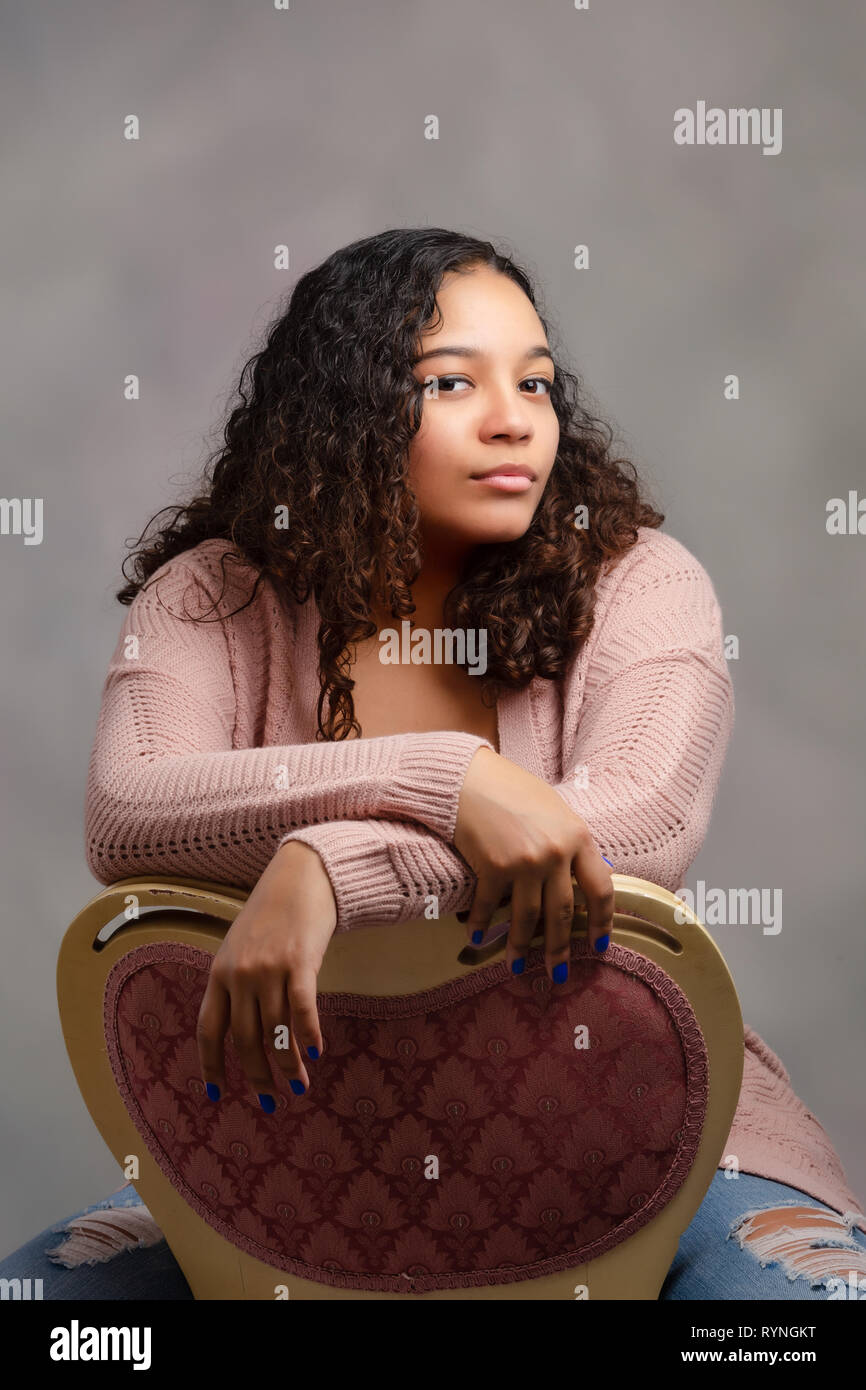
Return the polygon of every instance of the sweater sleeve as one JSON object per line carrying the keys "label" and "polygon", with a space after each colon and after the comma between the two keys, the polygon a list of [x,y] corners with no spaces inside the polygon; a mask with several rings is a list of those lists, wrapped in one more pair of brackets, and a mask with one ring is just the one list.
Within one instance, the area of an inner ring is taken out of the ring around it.
{"label": "sweater sleeve", "polygon": [[294,831],[285,839],[302,841],[317,851],[330,878],[337,909],[337,932],[389,922],[394,923],[416,920],[427,915],[439,917],[471,907],[477,876],[454,848],[437,835],[414,823],[368,819],[312,826]]}
{"label": "sweater sleeve", "polygon": [[555,786],[570,807],[586,821],[597,844],[617,872],[642,877],[676,892],[703,843],[734,719],[734,693],[724,654],[721,612],[709,575],[682,544],[661,534],[626,569],[591,634],[582,704],[576,729],[566,717],[563,733],[563,778]]}
{"label": "sweater sleeve", "polygon": [[88,771],[85,812],[85,853],[90,870],[103,885],[142,872],[204,878],[251,888],[287,834],[296,828],[342,820],[391,819],[418,823],[449,839],[454,832],[460,792],[470,760],[487,739],[463,732],[445,731],[294,745],[233,747],[237,696],[225,626],[220,620],[189,621],[213,612],[212,601],[197,572],[179,557],[159,571],[159,584],[140,591],[131,604],[108,669]]}

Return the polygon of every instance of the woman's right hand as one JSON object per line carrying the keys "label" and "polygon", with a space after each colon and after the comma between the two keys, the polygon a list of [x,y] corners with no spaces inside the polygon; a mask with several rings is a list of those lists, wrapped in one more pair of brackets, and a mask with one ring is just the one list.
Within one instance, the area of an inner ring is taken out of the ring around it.
{"label": "woman's right hand", "polygon": [[468,934],[486,931],[494,913],[511,890],[511,918],[506,957],[515,974],[521,972],[529,944],[543,915],[545,934],[545,962],[550,978],[558,982],[567,977],[574,906],[572,874],[586,897],[588,940],[600,950],[606,949],[613,920],[614,897],[611,869],[597,848],[586,823],[572,811],[552,786],[486,747],[480,747],[472,759],[462,786],[453,844],[477,875],[477,887],[467,921]]}
{"label": "woman's right hand", "polygon": [[[289,841],[278,849],[253,888],[214,956],[198,1017],[197,1042],[202,1075],[211,1099],[218,1100],[225,1087],[224,1039],[228,1029],[247,1079],[267,1114],[274,1110],[271,1067],[264,1045],[274,1048],[272,1057],[295,1093],[304,1092],[311,1082],[303,1057],[317,1058],[324,1048],[317,1007],[317,976],[337,921],[337,908],[330,880],[318,853],[302,841]],[[280,1029],[280,1045],[274,1044]]]}

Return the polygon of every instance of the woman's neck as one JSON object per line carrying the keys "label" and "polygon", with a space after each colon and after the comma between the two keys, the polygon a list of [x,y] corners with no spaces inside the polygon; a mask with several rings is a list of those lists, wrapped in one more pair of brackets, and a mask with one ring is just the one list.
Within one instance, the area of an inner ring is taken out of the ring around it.
{"label": "woman's neck", "polygon": [[[430,630],[442,626],[444,621],[443,611],[445,599],[458,580],[461,564],[466,552],[457,553],[425,555],[423,569],[411,587],[411,595],[416,608],[410,619],[414,626]],[[379,629],[394,625],[395,619],[388,609],[380,603],[374,609],[372,615]]]}

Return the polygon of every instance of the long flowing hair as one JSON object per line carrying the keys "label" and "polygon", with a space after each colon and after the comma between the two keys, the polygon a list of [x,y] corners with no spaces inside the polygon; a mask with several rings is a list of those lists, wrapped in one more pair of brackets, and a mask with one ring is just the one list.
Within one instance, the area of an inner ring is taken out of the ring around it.
{"label": "long flowing hair", "polygon": [[[121,567],[127,583],[115,596],[128,605],[158,568],[208,537],[229,542],[225,555],[258,571],[250,602],[263,576],[301,604],[313,592],[321,617],[318,639],[320,688],[317,737],[329,741],[362,734],[352,701],[351,648],[378,631],[370,611],[383,596],[397,621],[412,615],[411,587],[423,567],[419,509],[408,479],[409,443],[420,426],[424,387],[412,374],[422,332],[442,322],[436,296],[445,274],[489,266],[515,281],[536,309],[554,354],[555,378],[549,395],[561,429],[555,463],[529,528],[515,541],[478,545],[467,555],[442,613],[448,627],[487,630],[487,671],[477,678],[488,706],[504,691],[523,689],[534,677],[560,678],[592,629],[595,587],[602,566],[637,543],[637,527],[659,527],[665,518],[644,499],[634,464],[612,455],[613,430],[585,407],[582,382],[561,360],[527,272],[487,241],[441,228],[390,229],[341,248],[299,279],[268,331],[264,347],[246,362],[221,444],[204,465],[200,493],[186,504],[164,508],[152,518]],[[148,530],[167,511],[172,519],[145,540]],[[586,506],[587,526],[576,525],[577,507]],[[289,517],[286,528],[275,524],[276,516]]]}

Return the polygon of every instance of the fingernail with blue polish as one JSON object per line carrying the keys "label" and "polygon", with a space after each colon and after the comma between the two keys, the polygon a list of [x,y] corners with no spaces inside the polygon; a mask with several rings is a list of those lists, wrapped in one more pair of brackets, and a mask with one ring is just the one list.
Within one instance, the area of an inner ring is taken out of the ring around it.
{"label": "fingernail with blue polish", "polygon": [[561,983],[565,982],[568,976],[568,962],[561,962],[556,965],[552,972],[552,978],[555,983]]}
{"label": "fingernail with blue polish", "polygon": [[290,1087],[294,1094],[299,1095],[303,1094],[305,1092],[305,1088],[302,1082],[297,1079],[290,1079]]}
{"label": "fingernail with blue polish", "polygon": [[525,958],[521,957],[514,960],[512,963],[511,969],[513,974],[518,975],[522,974],[525,966]]}
{"label": "fingernail with blue polish", "polygon": [[472,943],[476,945],[480,943],[482,939],[484,934],[482,929],[478,929],[473,932],[471,938]]}
{"label": "fingernail with blue polish", "polygon": [[319,1052],[317,1047],[313,1046],[308,1046],[307,1050],[309,1057],[315,1060],[319,1058]]}
{"label": "fingernail with blue polish", "polygon": [[607,857],[603,855],[601,856],[608,865],[612,868],[613,868],[613,866],[610,861],[606,858]]}
{"label": "fingernail with blue polish", "polygon": [[610,943],[609,933],[597,939],[595,943],[595,950],[598,952],[602,952],[606,951]]}
{"label": "fingernail with blue polish", "polygon": [[219,1101],[221,1092],[219,1086],[213,1083],[206,1083],[206,1094],[211,1101]]}
{"label": "fingernail with blue polish", "polygon": [[265,1113],[272,1114],[276,1108],[276,1103],[274,1099],[270,1094],[264,1093],[259,1093],[258,1097],[261,1107]]}

